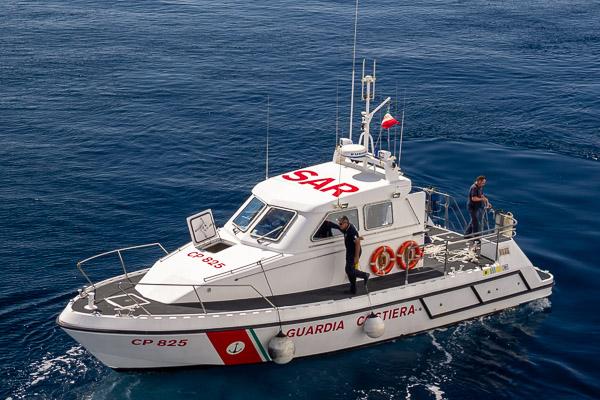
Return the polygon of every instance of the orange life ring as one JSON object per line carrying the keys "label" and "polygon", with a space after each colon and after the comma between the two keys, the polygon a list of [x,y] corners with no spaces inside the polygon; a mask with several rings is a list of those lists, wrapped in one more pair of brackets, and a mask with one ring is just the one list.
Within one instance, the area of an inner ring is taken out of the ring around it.
{"label": "orange life ring", "polygon": [[377,275],[381,276],[389,273],[392,269],[395,263],[395,255],[393,249],[387,246],[381,246],[375,250],[371,257],[370,266],[373,272]]}
{"label": "orange life ring", "polygon": [[423,251],[421,247],[415,247],[418,246],[418,243],[414,241],[405,241],[398,250],[396,256],[396,260],[400,269],[406,270],[407,266],[404,260],[404,254],[410,246],[415,248],[411,250],[415,253],[413,254],[408,254],[408,259],[411,260],[408,264],[408,268],[409,270],[416,266],[421,258],[423,258]]}

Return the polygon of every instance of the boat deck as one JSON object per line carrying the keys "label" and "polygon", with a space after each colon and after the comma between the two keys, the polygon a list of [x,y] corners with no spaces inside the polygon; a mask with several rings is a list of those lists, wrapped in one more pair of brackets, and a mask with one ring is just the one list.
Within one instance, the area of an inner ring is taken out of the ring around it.
{"label": "boat deck", "polygon": [[[109,315],[120,313],[131,315],[144,315],[148,313],[154,315],[202,314],[206,313],[233,312],[270,308],[272,306],[263,298],[243,299],[217,302],[166,304],[146,299],[135,290],[135,286],[145,274],[130,274],[129,280],[125,279],[96,287],[96,300],[97,312]],[[426,251],[423,260],[423,265],[409,271],[408,275],[402,272],[391,275],[371,277],[368,284],[368,290],[372,292],[384,290],[404,285],[406,281],[410,284],[439,277],[444,275],[444,261]],[[345,293],[348,289],[348,283],[330,287],[298,293],[267,297],[271,302],[279,307],[301,305],[320,302],[341,300],[349,297],[365,295],[367,290],[359,279],[357,283],[358,291],[356,295]],[[468,270],[483,267],[490,264],[494,261],[480,255],[476,260],[465,261],[465,257],[458,261],[449,258],[446,264],[446,271],[459,270]],[[428,248],[433,248],[437,245],[445,245],[446,240],[455,241],[465,239],[461,234],[436,227],[429,227],[427,232],[432,242]],[[87,298],[80,298],[72,305],[75,311],[87,313],[94,312],[84,308],[87,304]],[[469,250],[465,243],[448,245],[450,252],[462,252],[466,254]]]}

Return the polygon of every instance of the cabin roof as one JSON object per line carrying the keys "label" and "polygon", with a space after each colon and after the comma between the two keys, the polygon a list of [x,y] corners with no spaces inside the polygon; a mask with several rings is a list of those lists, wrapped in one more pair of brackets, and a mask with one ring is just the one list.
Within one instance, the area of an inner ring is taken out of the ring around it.
{"label": "cabin roof", "polygon": [[318,212],[331,210],[336,203],[347,203],[351,207],[358,204],[372,203],[389,199],[394,192],[409,193],[411,186],[410,180],[401,176],[398,182],[391,183],[385,179],[384,169],[371,167],[367,170],[363,169],[362,164],[340,164],[332,162],[325,163],[304,168],[270,178],[256,185],[253,190],[253,194],[269,204],[305,212]]}

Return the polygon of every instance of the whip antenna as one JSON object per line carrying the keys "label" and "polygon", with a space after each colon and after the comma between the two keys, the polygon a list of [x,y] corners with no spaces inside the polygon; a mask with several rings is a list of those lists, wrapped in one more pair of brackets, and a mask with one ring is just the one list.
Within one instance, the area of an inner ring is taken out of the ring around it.
{"label": "whip antenna", "polygon": [[336,147],[338,144],[338,136],[339,118],[338,119],[339,112],[339,78],[336,78],[336,139],[335,143]]}
{"label": "whip antenna", "polygon": [[267,125],[266,146],[266,179],[268,179],[269,163],[269,119],[270,99],[268,94],[267,103]]}
{"label": "whip antenna", "polygon": [[[395,124],[394,127],[394,157],[396,157],[397,139],[397,124]],[[396,87],[395,106],[395,115],[399,114],[398,113],[398,83],[396,79]]]}
{"label": "whip antenna", "polygon": [[354,36],[353,56],[352,73],[352,79],[351,100],[350,121],[349,134],[349,138],[352,139],[352,132],[353,110],[354,91],[355,71],[355,63],[356,47],[357,27],[358,7],[359,1],[357,0],[356,1],[355,17]]}
{"label": "whip antenna", "polygon": [[405,110],[406,92],[406,88],[405,90],[403,104],[403,109],[402,113],[401,126],[400,143],[399,148],[398,163],[398,167],[400,166],[401,154],[402,145],[403,135],[403,130],[404,116]]}

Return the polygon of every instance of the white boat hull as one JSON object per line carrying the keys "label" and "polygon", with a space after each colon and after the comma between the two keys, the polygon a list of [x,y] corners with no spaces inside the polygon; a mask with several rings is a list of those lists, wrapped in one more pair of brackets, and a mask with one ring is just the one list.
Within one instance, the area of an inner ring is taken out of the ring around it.
{"label": "white boat hull", "polygon": [[[553,283],[552,275],[542,281],[533,267],[518,271],[502,271],[500,267],[493,267],[495,275],[491,279],[489,269],[451,275],[428,282],[399,287],[370,294],[374,312],[382,318],[385,324],[385,333],[377,339],[369,338],[363,328],[364,319],[371,313],[367,296],[357,296],[343,300],[281,309],[282,331],[295,342],[295,358],[321,355],[376,344],[489,314],[550,295]],[[277,313],[270,309],[243,312],[202,315],[185,315],[154,317],[116,317],[103,327],[93,324],[107,318],[79,315],[78,328],[69,323],[74,314],[67,307],[58,321],[65,331],[101,361],[114,369],[143,369],[255,363],[272,361],[268,351],[269,341],[280,331]],[[436,286],[437,291],[428,290]]]}

